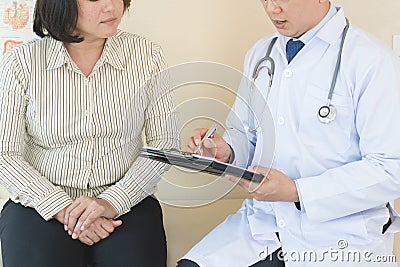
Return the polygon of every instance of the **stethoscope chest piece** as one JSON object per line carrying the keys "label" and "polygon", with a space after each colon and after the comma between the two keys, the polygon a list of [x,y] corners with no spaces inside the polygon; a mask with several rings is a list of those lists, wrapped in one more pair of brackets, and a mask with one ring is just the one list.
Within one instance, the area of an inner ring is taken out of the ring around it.
{"label": "stethoscope chest piece", "polygon": [[337,112],[336,113],[336,108],[333,106],[328,104],[321,107],[320,108],[318,112],[318,117],[319,121],[326,124],[331,122],[335,119]]}

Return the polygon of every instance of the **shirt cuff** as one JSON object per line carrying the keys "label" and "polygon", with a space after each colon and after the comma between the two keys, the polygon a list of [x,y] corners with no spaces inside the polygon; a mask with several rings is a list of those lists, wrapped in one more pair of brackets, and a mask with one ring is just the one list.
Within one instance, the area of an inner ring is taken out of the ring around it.
{"label": "shirt cuff", "polygon": [[131,207],[133,206],[130,199],[128,194],[121,188],[117,185],[113,185],[106,190],[97,197],[105,200],[111,204],[117,212],[117,214],[116,218],[130,211]]}
{"label": "shirt cuff", "polygon": [[299,202],[295,202],[296,208],[300,210],[301,211],[305,211],[302,199],[302,197],[299,185],[298,186],[298,181],[296,180],[294,180],[296,187],[299,199]]}
{"label": "shirt cuff", "polygon": [[227,145],[230,147],[230,151],[231,151],[228,163],[231,164],[234,162],[235,158],[235,153],[233,149],[230,144]]}
{"label": "shirt cuff", "polygon": [[67,195],[65,191],[60,188],[56,188],[55,191],[50,194],[43,199],[39,201],[35,208],[36,211],[47,221],[53,218],[53,216],[63,209],[64,208],[68,206],[72,203],[72,199]]}

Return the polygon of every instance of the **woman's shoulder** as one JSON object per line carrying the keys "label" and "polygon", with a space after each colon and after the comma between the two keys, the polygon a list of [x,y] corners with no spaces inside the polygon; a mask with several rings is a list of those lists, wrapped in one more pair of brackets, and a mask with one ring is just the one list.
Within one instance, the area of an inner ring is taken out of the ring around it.
{"label": "woman's shoulder", "polygon": [[43,47],[44,49],[48,48],[49,45],[53,45],[58,42],[59,41],[57,41],[50,37],[46,37],[40,38],[41,37],[36,37],[17,45],[9,51],[16,51],[20,52],[33,49],[34,48],[41,48]]}
{"label": "woman's shoulder", "polygon": [[119,30],[115,36],[112,38],[116,41],[114,42],[119,42],[124,45],[128,45],[133,48],[137,49],[139,47],[143,49],[148,49],[146,48],[154,49],[155,47],[159,47],[159,45],[153,41],[148,38],[135,33],[127,32],[128,31]]}
{"label": "woman's shoulder", "polygon": [[17,45],[8,51],[3,55],[3,59],[13,60],[18,59],[27,62],[32,60],[32,54],[35,52],[36,55],[38,51],[43,52],[49,51],[49,47],[56,46],[57,41],[49,37],[47,37],[41,38],[37,37],[30,40],[29,40]]}

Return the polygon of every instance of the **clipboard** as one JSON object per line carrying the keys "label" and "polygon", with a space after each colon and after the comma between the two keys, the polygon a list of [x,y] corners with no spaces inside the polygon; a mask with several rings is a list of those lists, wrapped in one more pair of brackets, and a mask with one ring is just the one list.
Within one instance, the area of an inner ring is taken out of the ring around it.
{"label": "clipboard", "polygon": [[202,172],[208,173],[219,176],[226,174],[231,175],[249,180],[253,182],[260,183],[264,179],[264,175],[230,164],[215,160],[215,159],[194,154],[177,150],[166,150],[150,147],[143,147],[139,156],[172,165],[178,166],[192,170],[196,170]]}

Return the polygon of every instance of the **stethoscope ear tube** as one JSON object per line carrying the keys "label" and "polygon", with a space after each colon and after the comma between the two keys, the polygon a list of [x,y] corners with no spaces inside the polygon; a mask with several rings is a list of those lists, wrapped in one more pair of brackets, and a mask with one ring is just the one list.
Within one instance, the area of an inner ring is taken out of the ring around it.
{"label": "stethoscope ear tube", "polygon": [[265,56],[258,61],[255,66],[254,69],[252,76],[253,82],[257,78],[260,70],[261,69],[260,66],[264,61],[270,62],[270,67],[268,71],[268,73],[271,77],[271,81],[275,71],[275,63],[273,59],[270,56],[271,51],[277,39],[277,37],[275,37],[271,42],[269,46]]}
{"label": "stethoscope ear tube", "polygon": [[[252,76],[252,80],[250,85],[249,104],[248,102],[250,109],[252,105],[252,99],[251,95],[253,91],[255,85],[255,81],[257,78],[261,69],[262,69],[261,64],[264,62],[269,62],[271,66],[267,66],[268,70],[268,74],[270,77],[269,82],[269,86],[267,94],[267,100],[272,84],[273,78],[275,71],[275,62],[270,56],[271,51],[274,45],[278,38],[279,37],[274,37],[271,41],[267,50],[266,55],[257,62],[254,68]],[[257,125],[254,127],[246,126],[246,131],[251,132],[257,132],[258,129],[260,125],[260,121],[257,121]],[[267,105],[266,99],[265,102],[263,110],[264,110]],[[249,115],[248,121],[250,122],[250,117]]]}

